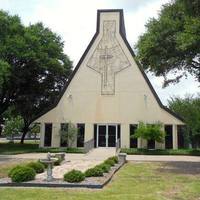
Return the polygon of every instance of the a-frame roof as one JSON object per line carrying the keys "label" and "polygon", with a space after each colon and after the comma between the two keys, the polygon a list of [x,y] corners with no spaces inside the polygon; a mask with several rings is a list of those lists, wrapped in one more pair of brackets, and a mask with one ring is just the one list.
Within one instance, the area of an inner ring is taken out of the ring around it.
{"label": "a-frame roof", "polygon": [[51,110],[57,106],[60,100],[64,94],[70,83],[81,65],[86,56],[94,42],[97,37],[99,33],[100,25],[100,15],[101,13],[110,12],[119,12],[120,16],[120,29],[119,31],[122,38],[124,42],[132,56],[136,63],[140,71],[148,85],[156,100],[160,107],[173,116],[183,122],[185,120],[178,115],[162,104],[156,92],[150,82],[141,65],[135,58],[135,55],[133,51],[126,38],[126,34],[124,22],[123,9],[105,9],[101,10],[97,10],[97,21],[96,32],[93,37],[86,49],[75,68],[71,74],[63,89],[56,101],[46,109],[38,115],[35,119],[36,120],[37,119]]}

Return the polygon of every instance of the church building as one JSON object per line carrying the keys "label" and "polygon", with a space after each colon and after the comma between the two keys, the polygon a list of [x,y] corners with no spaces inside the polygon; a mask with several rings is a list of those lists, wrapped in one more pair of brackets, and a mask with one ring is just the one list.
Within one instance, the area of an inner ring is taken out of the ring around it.
{"label": "church building", "polygon": [[[175,149],[183,147],[183,141],[182,126],[184,123],[180,117],[163,105],[142,68],[138,62],[134,59],[135,55],[126,38],[126,34],[123,15],[123,10],[97,10],[97,23],[96,32],[88,46],[67,82],[61,95],[56,103],[36,120],[41,126],[41,130],[40,147],[55,147],[66,146],[66,143],[61,140],[60,131],[64,124],[72,123],[76,125],[78,129],[78,135],[74,145],[78,147],[83,147],[88,142],[92,143],[94,147],[115,147],[119,140],[121,148],[160,148],[158,149],[171,148]],[[140,121],[149,124],[154,124],[158,121],[162,123],[167,134],[164,143],[158,143],[154,141],[147,141],[143,139],[134,139],[130,138]]]}

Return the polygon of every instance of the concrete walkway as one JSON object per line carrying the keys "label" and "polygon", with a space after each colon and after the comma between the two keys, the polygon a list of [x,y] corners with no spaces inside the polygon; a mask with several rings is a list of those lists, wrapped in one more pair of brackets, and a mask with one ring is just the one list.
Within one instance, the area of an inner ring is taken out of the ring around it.
{"label": "concrete walkway", "polygon": [[[87,170],[89,168],[91,168],[101,163],[108,158],[115,155],[116,149],[114,148],[96,148],[86,154],[77,154],[79,155],[66,154],[65,159],[60,166],[55,166],[53,169],[53,174],[54,178],[58,179],[62,179],[64,174],[69,171],[73,169],[79,170],[83,172]],[[42,180],[46,178],[46,172],[37,175],[36,178],[37,179],[42,179]]]}
{"label": "concrete walkway", "polygon": [[200,156],[176,156],[160,155],[162,156],[158,155],[127,155],[127,160],[129,161],[146,162],[155,162],[153,161],[158,162],[200,162]]}
{"label": "concrete walkway", "polygon": [[[66,156],[67,160],[104,160],[108,158],[108,157],[115,156],[115,152],[116,152],[115,148],[110,148],[99,147],[101,148],[96,148],[92,149],[89,153],[85,154],[79,154],[67,153]],[[29,159],[33,160],[34,159],[39,159],[46,158],[47,154],[48,153],[24,153],[26,154],[8,155],[0,155],[0,162],[4,160],[11,159]],[[54,154],[53,152],[52,154]]]}

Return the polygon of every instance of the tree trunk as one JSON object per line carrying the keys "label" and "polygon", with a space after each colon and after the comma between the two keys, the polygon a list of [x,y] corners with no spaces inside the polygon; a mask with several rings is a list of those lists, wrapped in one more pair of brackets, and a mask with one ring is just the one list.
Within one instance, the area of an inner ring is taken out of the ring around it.
{"label": "tree trunk", "polygon": [[2,115],[1,113],[0,115],[0,136],[1,136],[3,128],[2,125],[4,122]]}
{"label": "tree trunk", "polygon": [[22,130],[22,134],[23,132],[20,143],[23,144],[24,144],[24,141],[25,137],[29,130],[29,124],[25,124]]}

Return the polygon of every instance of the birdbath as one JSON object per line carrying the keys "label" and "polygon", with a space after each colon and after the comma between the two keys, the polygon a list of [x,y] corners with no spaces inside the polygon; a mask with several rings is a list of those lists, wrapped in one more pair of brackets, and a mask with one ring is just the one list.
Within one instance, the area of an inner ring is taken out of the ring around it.
{"label": "birdbath", "polygon": [[53,164],[57,159],[55,158],[51,158],[51,155],[48,151],[47,156],[47,158],[45,159],[40,159],[40,162],[46,164],[47,164],[47,179],[45,179],[49,182],[53,180],[52,172]]}

